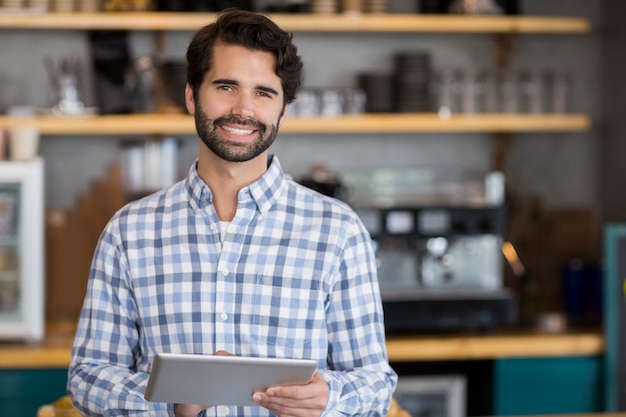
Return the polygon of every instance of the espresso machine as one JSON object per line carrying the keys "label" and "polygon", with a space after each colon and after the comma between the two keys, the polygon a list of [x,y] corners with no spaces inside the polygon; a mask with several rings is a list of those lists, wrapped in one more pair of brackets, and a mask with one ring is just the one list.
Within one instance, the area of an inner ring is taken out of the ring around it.
{"label": "espresso machine", "polygon": [[503,286],[504,258],[502,254],[506,216],[502,173],[490,174],[486,177],[482,187],[473,187],[480,190],[470,196],[466,192],[472,188],[462,184],[443,194],[440,188],[426,187],[420,188],[416,183],[412,194],[388,191],[363,194],[358,188],[359,180],[347,185],[352,191],[352,199],[348,199],[370,233],[375,246],[378,265],[378,274],[384,310],[387,333],[434,331],[489,331],[495,328],[513,325],[516,320],[516,301],[512,292]]}

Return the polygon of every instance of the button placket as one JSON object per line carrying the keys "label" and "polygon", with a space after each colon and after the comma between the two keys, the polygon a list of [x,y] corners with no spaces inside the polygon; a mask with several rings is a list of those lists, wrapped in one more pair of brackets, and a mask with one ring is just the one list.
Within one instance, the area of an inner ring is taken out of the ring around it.
{"label": "button placket", "polygon": [[216,282],[215,315],[216,344],[223,347],[221,348],[230,352],[234,352],[237,347],[233,345],[235,338],[235,332],[233,319],[234,303],[234,295],[236,292],[236,285],[229,261],[232,262],[231,255],[227,244],[220,254],[217,267]]}

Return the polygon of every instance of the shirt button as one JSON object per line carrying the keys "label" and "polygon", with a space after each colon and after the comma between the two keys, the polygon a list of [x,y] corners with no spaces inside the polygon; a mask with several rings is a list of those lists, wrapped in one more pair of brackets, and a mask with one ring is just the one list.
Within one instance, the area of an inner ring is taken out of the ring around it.
{"label": "shirt button", "polygon": [[220,414],[224,415],[228,415],[230,411],[229,408],[230,407],[223,406],[221,407],[220,408]]}
{"label": "shirt button", "polygon": [[223,320],[221,321],[226,321],[228,318],[228,314],[224,312],[222,312],[220,316],[220,318]]}
{"label": "shirt button", "polygon": [[222,273],[224,276],[228,276],[229,272],[227,269],[223,269],[222,272]]}
{"label": "shirt button", "polygon": [[212,231],[216,231],[217,229],[217,225],[216,223],[212,223],[210,224],[210,228]]}

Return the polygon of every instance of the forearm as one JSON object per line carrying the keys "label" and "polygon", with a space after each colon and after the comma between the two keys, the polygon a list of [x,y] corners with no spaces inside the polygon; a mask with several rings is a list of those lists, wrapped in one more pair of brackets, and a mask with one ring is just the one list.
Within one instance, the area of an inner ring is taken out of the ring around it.
{"label": "forearm", "polygon": [[144,373],[134,373],[127,369],[112,365],[99,364],[95,365],[86,362],[79,364],[71,364],[68,379],[68,391],[72,398],[80,399],[80,401],[75,401],[75,405],[83,415],[88,415],[93,417],[128,416],[144,417],[153,416],[174,416],[173,406],[161,403],[151,403],[144,400],[143,395],[148,374]]}
{"label": "forearm", "polygon": [[330,386],[329,404],[324,416],[338,412],[345,416],[355,415],[372,416],[386,416],[397,381],[397,375],[388,363],[382,305],[376,273],[375,257],[366,233],[361,224],[357,227],[355,233],[347,242],[339,270],[339,278],[332,294],[327,315],[327,323],[329,338],[328,370],[322,373]]}
{"label": "forearm", "polygon": [[137,313],[125,268],[122,263],[124,258],[113,243],[112,235],[104,233],[94,255],[87,291],[72,351],[72,356],[68,374],[68,392],[71,396],[75,405],[83,414],[91,416],[134,416],[169,415],[165,405],[148,403],[143,397],[148,378],[149,360],[139,346],[139,335],[137,323]]}
{"label": "forearm", "polygon": [[325,370],[320,372],[329,384],[329,393],[328,404],[322,417],[334,415],[384,417],[387,413],[396,383],[396,376],[393,371],[387,372],[383,370],[377,371],[362,369],[348,372]]}

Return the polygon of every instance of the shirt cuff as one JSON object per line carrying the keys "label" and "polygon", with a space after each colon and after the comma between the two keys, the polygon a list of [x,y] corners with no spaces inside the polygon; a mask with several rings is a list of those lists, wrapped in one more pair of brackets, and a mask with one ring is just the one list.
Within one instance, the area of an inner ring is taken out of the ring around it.
{"label": "shirt cuff", "polygon": [[341,382],[337,379],[333,372],[330,372],[326,370],[318,370],[317,372],[322,375],[328,384],[329,391],[328,400],[326,407],[320,417],[328,417],[336,414],[337,409],[341,395],[342,390],[342,386]]}

